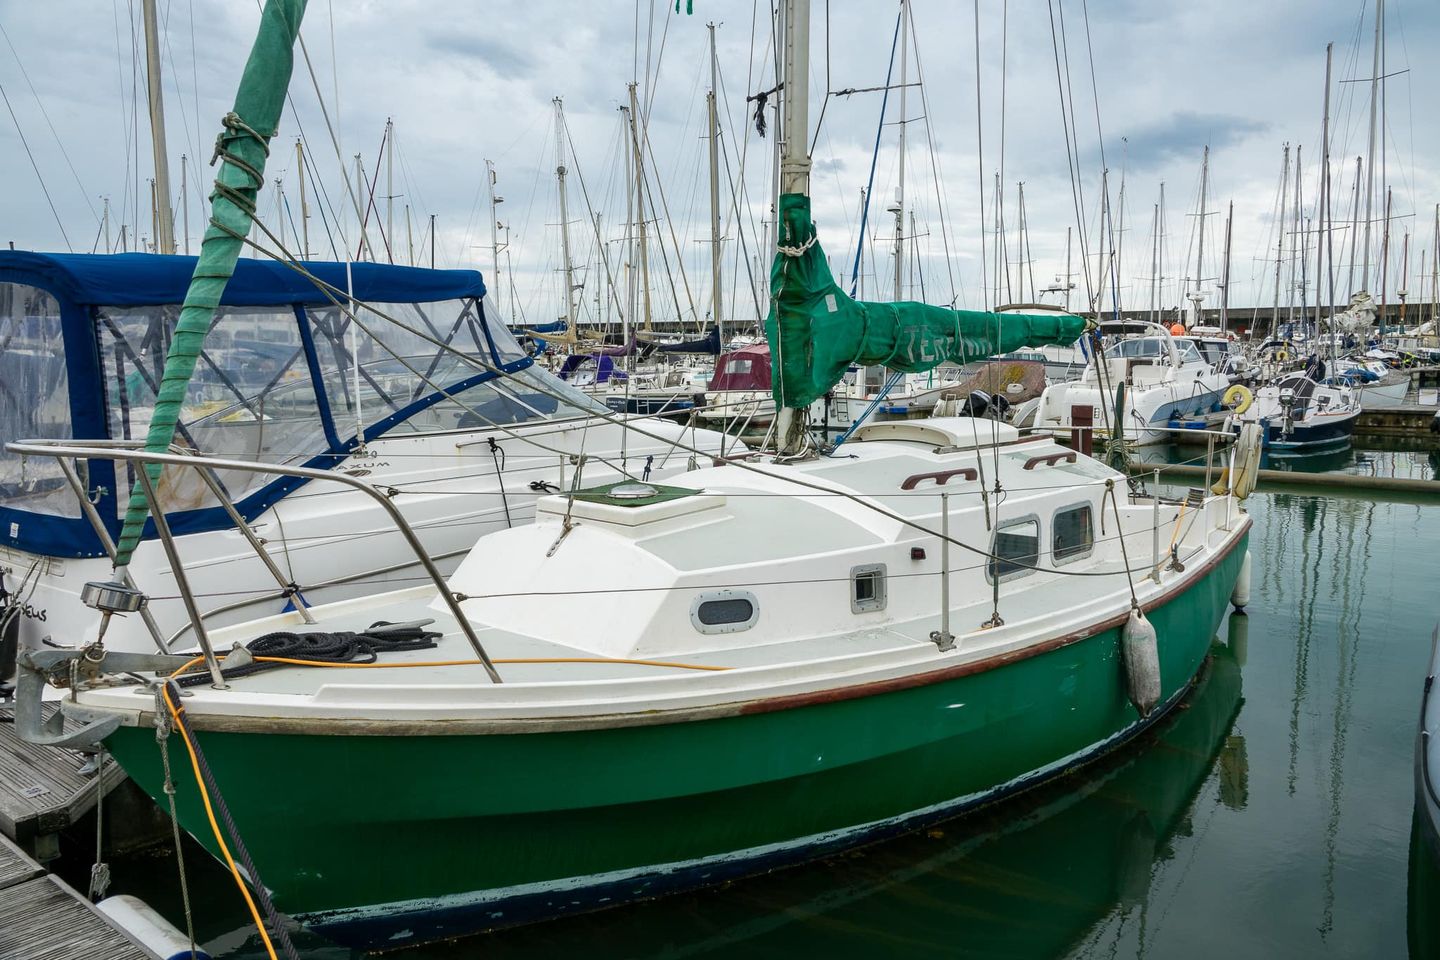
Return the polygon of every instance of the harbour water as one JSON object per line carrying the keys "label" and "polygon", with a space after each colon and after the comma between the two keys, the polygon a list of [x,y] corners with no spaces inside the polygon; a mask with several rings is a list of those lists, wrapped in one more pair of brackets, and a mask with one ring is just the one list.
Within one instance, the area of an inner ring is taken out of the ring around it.
{"label": "harbour water", "polygon": [[[1440,611],[1435,592],[1440,569],[1440,512],[1431,505],[1346,496],[1259,492],[1250,499],[1254,577],[1249,616],[1231,616],[1218,632],[1209,669],[1182,710],[1121,754],[1056,784],[936,829],[827,861],[698,893],[396,954],[406,960],[580,956],[588,958],[778,957],[1406,957],[1439,956],[1440,879],[1412,833],[1414,736],[1430,637]],[[264,956],[229,879],[197,846],[186,846],[198,934],[214,956],[235,960]],[[173,857],[168,852],[116,864],[116,892],[138,892],[183,928]],[[1435,478],[1433,451],[1359,451],[1289,468]],[[353,955],[301,932],[297,943],[304,957],[336,959]]]}

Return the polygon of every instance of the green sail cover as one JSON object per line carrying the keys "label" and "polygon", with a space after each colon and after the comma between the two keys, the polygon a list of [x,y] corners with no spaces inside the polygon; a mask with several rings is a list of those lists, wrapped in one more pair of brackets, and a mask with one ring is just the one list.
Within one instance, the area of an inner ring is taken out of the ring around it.
{"label": "green sail cover", "polygon": [[[232,112],[224,119],[225,129],[217,141],[216,154],[224,159],[211,197],[212,215],[167,356],[145,444],[146,451],[162,453],[168,450],[199,353],[251,225],[256,196],[263,183],[269,141],[277,131],[293,69],[293,50],[307,0],[267,0],[262,12],[260,26],[243,73]],[[117,548],[116,567],[125,566],[142,535],[149,508],[139,483],[132,491]],[[144,467],[152,481],[158,483],[162,467],[154,463]]]}
{"label": "green sail cover", "polygon": [[1066,314],[1028,315],[959,310],[913,302],[886,303],[853,301],[833,280],[811,218],[809,196],[788,193],[780,197],[780,247],[771,270],[772,307],[766,321],[766,336],[772,348],[773,395],[778,405],[802,409],[826,394],[853,365],[881,365],[899,372],[925,372],[947,361],[960,364],[1029,346],[1073,344],[1084,333],[1086,320]]}

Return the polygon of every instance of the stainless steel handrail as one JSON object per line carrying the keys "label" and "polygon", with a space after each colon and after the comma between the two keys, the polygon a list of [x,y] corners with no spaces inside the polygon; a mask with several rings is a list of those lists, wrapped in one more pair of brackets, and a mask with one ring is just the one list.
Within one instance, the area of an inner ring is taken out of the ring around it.
{"label": "stainless steel handrail", "polygon": [[[114,440],[84,441],[29,439],[4,444],[8,452],[22,456],[110,460],[217,471],[226,470],[331,482],[354,488],[372,499],[386,512],[433,582],[491,680],[499,684],[502,680],[452,591],[404,516],[386,494],[361,478],[324,470],[200,456],[195,454],[155,453],[134,449],[136,441]],[[142,482],[142,490],[149,503],[179,587],[193,621],[198,617],[193,594],[189,590],[171,539],[150,485]],[[196,634],[209,665],[214,663],[214,653],[200,623],[195,622]],[[251,546],[259,545],[252,532]],[[91,520],[92,524],[99,520],[97,513]]]}

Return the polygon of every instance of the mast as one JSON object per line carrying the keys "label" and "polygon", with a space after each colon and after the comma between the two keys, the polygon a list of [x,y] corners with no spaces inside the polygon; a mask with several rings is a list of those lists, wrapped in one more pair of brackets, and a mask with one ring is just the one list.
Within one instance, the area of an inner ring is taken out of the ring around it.
{"label": "mast", "polygon": [[712,317],[712,322],[719,330],[722,326],[722,251],[721,247],[722,219],[719,188],[719,140],[720,132],[717,107],[718,77],[715,31],[716,25],[713,21],[706,24],[709,34],[711,85],[707,98],[709,129],[709,177],[711,216]]}
{"label": "mast", "polygon": [[[630,149],[622,150],[624,162],[624,192],[626,200],[626,214],[624,239],[626,262],[626,308],[622,313],[622,322],[625,326],[627,344],[629,327],[638,313],[638,285],[636,273],[634,217],[635,192],[631,190],[633,154]],[[623,131],[628,141],[630,134],[630,107],[622,104],[619,108]]]}
{"label": "mast", "polygon": [[1071,249],[1072,239],[1072,227],[1067,226],[1066,249],[1065,296],[1065,310],[1069,311],[1070,295],[1073,285],[1071,281],[1072,271]]}
{"label": "mast", "polygon": [[1385,326],[1385,317],[1384,313],[1388,300],[1388,265],[1391,211],[1392,192],[1387,188],[1385,205],[1380,258],[1380,308],[1378,323],[1382,334]]}
{"label": "mast", "polygon": [[1157,203],[1153,206],[1152,219],[1152,261],[1150,307],[1150,317],[1152,322],[1158,322],[1158,278],[1159,232],[1159,204]]}
{"label": "mast", "polygon": [[[1099,242],[1096,258],[1097,262],[1098,292],[1096,299],[1097,314],[1104,301],[1105,295],[1110,291],[1109,272],[1107,265],[1107,254],[1113,253],[1113,224],[1109,224],[1108,168],[1102,170],[1101,193],[1101,205],[1099,215]],[[1107,225],[1112,228],[1111,243],[1107,245]],[[1000,239],[997,234],[997,249],[1000,249]],[[997,181],[997,210],[999,205],[998,186]],[[1112,295],[1112,308],[1114,307]]]}
{"label": "mast", "polygon": [[387,118],[385,130],[386,188],[386,220],[385,241],[388,262],[394,263],[394,240],[393,201],[394,197],[393,180],[393,157],[394,147],[393,143],[394,129],[393,119]]}
{"label": "mast", "polygon": [[566,178],[565,130],[562,99],[556,96],[552,101],[555,108],[557,190],[559,203],[563,283],[564,287],[564,311],[561,318],[569,323],[571,330],[575,329],[576,321],[574,301],[574,285],[568,225]]}
{"label": "mast", "polygon": [[490,231],[492,259],[491,281],[494,287],[494,295],[497,313],[502,318],[506,317],[502,302],[503,287],[500,278],[499,256],[501,249],[498,238],[499,223],[497,206],[503,202],[503,198],[496,195],[495,188],[497,179],[493,162],[487,159],[485,163],[490,215]]}
{"label": "mast", "polygon": [[[894,293],[892,299],[898,301],[902,299],[903,257],[903,224],[905,204],[907,111],[909,22],[909,0],[900,0],[901,16],[899,112],[898,165],[898,183],[893,211],[896,219],[894,260]],[[786,81],[790,81],[790,75],[787,71]]]}
{"label": "mast", "polygon": [[156,227],[155,244],[157,253],[173,254],[175,250],[173,215],[170,205],[170,189],[160,61],[156,0],[141,0],[146,54],[147,86],[154,166],[154,196]]}
{"label": "mast", "polygon": [[1158,242],[1159,284],[1159,310],[1163,312],[1164,294],[1164,273],[1166,258],[1165,245],[1166,227],[1165,184],[1162,180],[1160,184],[1158,205],[1159,209],[1159,238]]}
{"label": "mast", "polygon": [[[1316,309],[1315,320],[1317,336],[1320,330],[1322,315],[1321,303],[1324,292],[1322,288],[1327,252],[1334,231],[1327,229],[1330,201],[1330,158],[1329,145],[1330,95],[1332,68],[1333,42],[1326,45],[1325,90],[1323,100],[1321,158],[1321,168],[1317,209],[1316,290]],[[1331,271],[1330,310],[1333,318],[1333,261]],[[1333,360],[1334,337],[1332,330],[1329,338]]]}
{"label": "mast", "polygon": [[1406,310],[1406,301],[1409,292],[1407,288],[1408,278],[1409,234],[1407,230],[1403,235],[1402,242],[1402,267],[1396,294],[1400,302],[1399,324],[1402,328],[1405,322]]}
{"label": "mast", "polygon": [[1271,334],[1273,335],[1278,327],[1278,323],[1284,243],[1285,236],[1290,163],[1289,143],[1283,146],[1282,183],[1279,198],[1279,222],[1277,232],[1277,250],[1275,264],[1274,299],[1272,311]]}
{"label": "mast", "polygon": [[[1017,182],[1017,191],[1018,221],[1017,228],[1019,241],[1018,246],[1018,258],[1017,269],[1019,285],[1019,302],[1027,302],[1025,298],[1025,275],[1027,266],[1030,262],[1027,254],[1028,238],[1028,231],[1023,188],[1024,182]],[[1032,299],[1037,298],[1032,272],[1030,280],[1031,294]]]}
{"label": "mast", "polygon": [[[374,260],[373,250],[368,241],[368,232],[365,228],[367,219],[365,213],[361,211],[359,218],[360,242],[356,259],[364,261],[367,249],[370,253],[370,261]],[[365,190],[368,195],[368,185],[363,166],[362,155],[357,152],[354,156],[357,190]],[[369,210],[369,200],[365,204],[365,210]]]}
{"label": "mast", "polygon": [[[1301,157],[1302,145],[1296,145],[1295,205],[1295,220],[1298,239],[1295,249],[1295,261],[1292,265],[1292,282],[1294,278],[1295,266],[1298,262],[1300,275],[1298,287],[1301,298],[1300,316],[1303,323],[1308,313],[1307,286],[1307,222],[1303,215],[1303,182]],[[1290,317],[1294,319],[1293,287],[1292,287]]]}
{"label": "mast", "polygon": [[1203,282],[1203,261],[1208,180],[1208,143],[1204,148],[1202,159],[1198,239],[1195,280],[1195,288],[1191,297],[1192,301],[1195,305],[1196,319],[1199,319],[1200,302],[1204,299],[1201,290]]}
{"label": "mast", "polygon": [[1361,291],[1369,291],[1369,260],[1371,237],[1372,205],[1374,184],[1374,167],[1378,94],[1381,68],[1380,62],[1383,39],[1384,0],[1376,0],[1373,56],[1370,89],[1369,122],[1367,145],[1364,227],[1362,250],[1363,259]]}
{"label": "mast", "polygon": [[637,253],[640,264],[641,280],[640,294],[643,306],[643,328],[648,334],[651,330],[652,314],[648,268],[648,254],[645,207],[644,202],[644,170],[636,86],[633,82],[628,85],[630,105],[629,113],[636,206],[635,214]]}
{"label": "mast", "polygon": [[285,245],[285,201],[282,178],[277,177],[273,180],[276,188],[277,234],[279,246],[283,249]]}
{"label": "mast", "polygon": [[1228,204],[1225,232],[1224,255],[1222,273],[1219,324],[1222,337],[1226,331],[1228,323],[1228,305],[1230,282],[1231,252],[1233,209],[1233,200]]}
{"label": "mast", "polygon": [[1347,287],[1352,293],[1352,298],[1357,289],[1354,285],[1354,276],[1356,264],[1357,244],[1359,232],[1360,200],[1360,183],[1362,172],[1362,158],[1357,157],[1355,164],[1355,174],[1352,192],[1352,220],[1350,234],[1349,266],[1347,280]]}
{"label": "mast", "polygon": [[1120,285],[1124,277],[1123,266],[1123,246],[1125,227],[1126,167],[1122,165],[1122,173],[1118,199],[1118,229],[1113,219],[1110,225],[1111,238],[1114,249],[1112,264],[1114,279],[1112,294],[1117,315],[1121,308]]}
{"label": "mast", "polygon": [[783,194],[808,194],[810,162],[807,152],[810,9],[809,0],[783,0],[781,7],[784,23],[782,90],[783,116],[782,129],[783,147],[780,165],[779,191]]}
{"label": "mast", "polygon": [[[1437,323],[1437,311],[1440,311],[1440,204],[1436,204],[1434,230],[1434,238],[1432,244],[1431,324]],[[1431,333],[1440,333],[1440,330],[1436,330]],[[107,229],[107,246],[108,244],[108,227]]]}
{"label": "mast", "polygon": [[[865,271],[862,264],[856,273],[857,287],[859,299],[865,300],[864,283]],[[867,195],[867,188],[864,186],[860,186],[860,200],[858,209],[862,211],[866,209]]]}
{"label": "mast", "polygon": [[302,259],[310,259],[310,254],[308,239],[308,222],[309,214],[305,181],[304,151],[301,139],[297,137],[295,145],[297,166],[299,183],[300,217],[302,249],[301,253]]}
{"label": "mast", "polygon": [[[781,88],[783,145],[779,166],[778,193],[808,195],[810,163],[807,151],[808,137],[808,99],[810,12],[809,0],[782,0],[780,7],[783,23],[782,64]],[[776,425],[777,445],[781,455],[794,455],[803,450],[806,440],[804,411],[782,405],[777,411]],[[777,223],[776,237],[784,229]]]}

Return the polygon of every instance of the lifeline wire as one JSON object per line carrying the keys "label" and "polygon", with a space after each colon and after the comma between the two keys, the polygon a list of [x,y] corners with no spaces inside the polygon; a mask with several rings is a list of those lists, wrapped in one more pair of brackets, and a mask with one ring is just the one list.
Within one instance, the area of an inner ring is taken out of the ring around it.
{"label": "lifeline wire", "polygon": [[[781,472],[770,472],[740,461],[731,460],[726,462],[734,467],[809,489],[836,493],[903,525],[947,541],[964,550],[981,556],[1002,559],[985,550],[944,535],[921,524],[855,495],[831,489]],[[373,334],[359,321],[357,316],[343,305],[330,293],[331,285],[312,274],[286,251],[283,255],[264,248],[246,238],[241,238],[243,242],[276,260],[285,264],[311,281],[344,313],[361,329],[373,338]],[[478,368],[504,376],[507,372],[476,357],[465,354],[421,331],[402,322],[367,304],[367,309],[396,326],[460,357]],[[667,439],[632,426],[613,413],[596,411],[595,417],[618,425],[625,429],[631,429],[640,435],[663,443],[671,442]],[[1109,572],[1094,572],[1054,569],[1046,571],[1066,576],[1088,577],[1115,575]],[[278,243],[273,233],[260,222],[255,220],[257,225],[280,250],[284,251],[284,246]],[[701,449],[689,447],[681,447],[689,452],[709,456]],[[389,352],[404,364],[405,360],[387,348]],[[451,398],[450,394],[437,386],[437,390]],[[538,392],[545,393],[545,388],[535,385]],[[564,399],[553,392],[548,395],[559,399]],[[1034,565],[1031,569],[1045,569]],[[504,431],[504,426],[493,424]],[[778,297],[778,290],[771,297]],[[412,372],[420,374],[411,367]]]}

